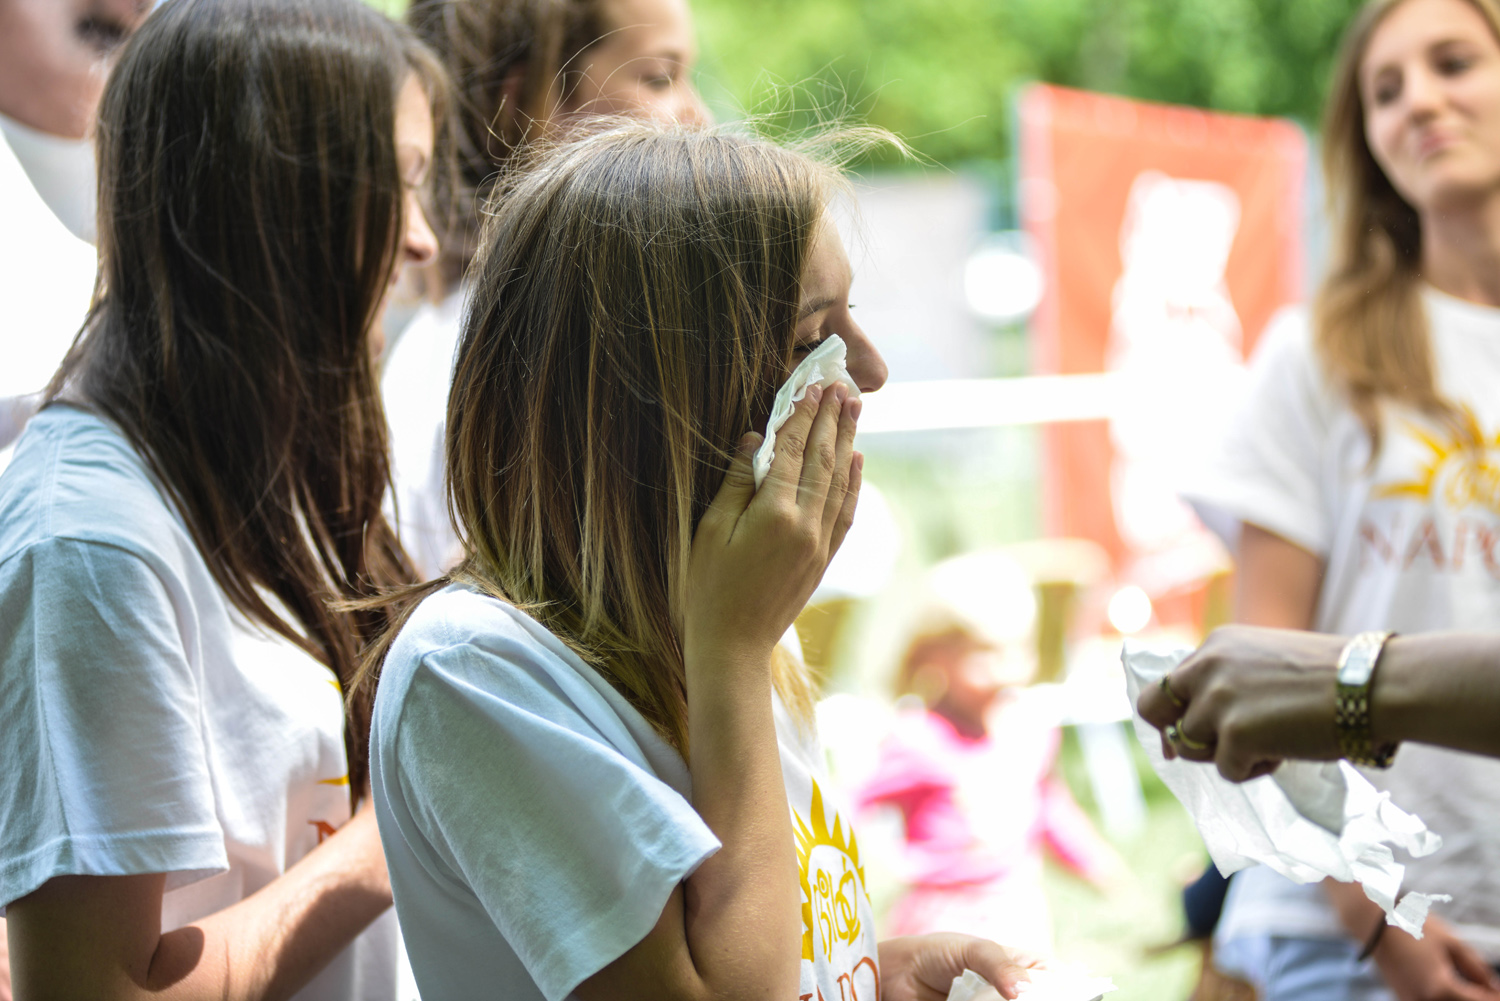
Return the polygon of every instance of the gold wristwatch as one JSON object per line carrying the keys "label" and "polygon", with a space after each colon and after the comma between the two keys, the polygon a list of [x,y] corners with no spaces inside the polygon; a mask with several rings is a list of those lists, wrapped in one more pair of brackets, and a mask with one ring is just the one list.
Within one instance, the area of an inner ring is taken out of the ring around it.
{"label": "gold wristwatch", "polygon": [[1335,717],[1340,751],[1351,763],[1380,768],[1389,767],[1399,746],[1395,741],[1372,747],[1371,726],[1371,691],[1374,674],[1386,642],[1394,633],[1373,631],[1358,634],[1342,649],[1337,665],[1337,691]]}

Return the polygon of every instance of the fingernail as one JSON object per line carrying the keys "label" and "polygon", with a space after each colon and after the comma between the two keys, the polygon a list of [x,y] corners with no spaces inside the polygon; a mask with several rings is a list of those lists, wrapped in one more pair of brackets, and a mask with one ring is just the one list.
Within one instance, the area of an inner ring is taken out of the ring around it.
{"label": "fingernail", "polygon": [[843,383],[837,383],[834,387],[834,395],[835,401],[841,405],[844,403],[848,395],[848,389]]}
{"label": "fingernail", "polygon": [[849,416],[852,421],[857,421],[862,411],[862,399],[855,399],[848,406],[847,411]]}
{"label": "fingernail", "polygon": [[807,388],[806,398],[816,403],[819,402],[823,393],[822,386],[814,385]]}
{"label": "fingernail", "polygon": [[761,436],[754,432],[749,432],[740,439],[738,447],[740,452],[748,454],[753,454],[759,446],[761,442]]}
{"label": "fingernail", "polygon": [[856,471],[862,472],[865,459],[864,455],[860,452],[855,451],[853,459],[853,464]]}

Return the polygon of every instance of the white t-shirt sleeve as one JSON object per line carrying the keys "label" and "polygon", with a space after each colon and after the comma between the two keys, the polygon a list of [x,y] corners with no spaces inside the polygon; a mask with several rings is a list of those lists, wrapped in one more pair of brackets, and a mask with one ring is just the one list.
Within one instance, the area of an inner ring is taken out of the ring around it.
{"label": "white t-shirt sleeve", "polygon": [[167,873],[169,890],[228,868],[224,835],[217,820],[203,737],[199,683],[184,651],[193,627],[159,575],[138,556],[107,544],[53,538],[31,546],[0,566],[0,720],[0,762],[22,781],[3,784],[8,799],[0,808],[0,905],[28,894],[54,876]]}
{"label": "white t-shirt sleeve", "polygon": [[1304,312],[1288,311],[1280,314],[1267,330],[1252,360],[1248,391],[1217,453],[1191,478],[1182,494],[1210,524],[1251,523],[1266,529],[1321,557],[1328,553],[1332,530],[1323,497],[1322,474],[1324,444],[1335,403],[1317,367]]}
{"label": "white t-shirt sleeve", "polygon": [[473,892],[546,998],[557,1001],[640,941],[654,927],[672,890],[721,845],[685,797],[614,745],[579,706],[539,648],[509,642],[499,658],[466,645],[428,653],[417,666],[402,703],[394,746],[401,795],[422,835],[450,872]]}

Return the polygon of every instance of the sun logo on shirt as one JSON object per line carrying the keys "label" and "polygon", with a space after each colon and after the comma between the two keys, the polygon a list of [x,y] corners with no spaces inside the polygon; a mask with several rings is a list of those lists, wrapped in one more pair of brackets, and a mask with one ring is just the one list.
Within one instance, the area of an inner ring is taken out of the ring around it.
{"label": "sun logo on shirt", "polygon": [[1410,498],[1440,501],[1452,511],[1476,505],[1500,514],[1500,448],[1500,434],[1487,436],[1468,406],[1461,406],[1458,411],[1463,427],[1434,432],[1408,423],[1405,428],[1407,434],[1421,444],[1429,453],[1414,479],[1380,485],[1373,492],[1379,498]]}
{"label": "sun logo on shirt", "polygon": [[835,814],[832,832],[828,829],[821,790],[814,780],[810,808],[811,828],[793,811],[802,894],[805,900],[802,906],[804,928],[802,956],[805,960],[815,961],[817,945],[821,944],[823,957],[831,957],[836,943],[854,945],[863,931],[859,915],[859,894],[867,895],[864,869],[860,861],[857,841],[851,828],[846,839],[840,817]]}

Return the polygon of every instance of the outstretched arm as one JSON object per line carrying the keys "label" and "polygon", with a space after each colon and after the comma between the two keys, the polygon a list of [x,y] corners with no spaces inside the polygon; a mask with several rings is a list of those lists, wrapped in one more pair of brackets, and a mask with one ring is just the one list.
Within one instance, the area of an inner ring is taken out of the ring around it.
{"label": "outstretched arm", "polygon": [[[1287,630],[1229,626],[1218,630],[1168,677],[1172,692],[1190,704],[1186,712],[1178,709],[1158,687],[1143,692],[1139,707],[1144,718],[1161,728],[1181,717],[1195,738],[1210,743],[1210,749],[1199,753],[1179,747],[1173,753],[1215,761],[1224,775],[1237,782],[1269,770],[1285,758],[1331,760],[1340,757],[1334,720],[1336,662],[1348,638]],[[1414,741],[1500,757],[1500,633],[1441,633],[1394,637],[1385,644],[1371,691],[1372,741]]]}

